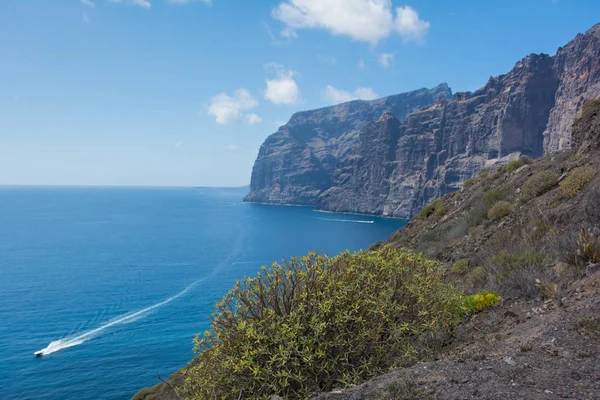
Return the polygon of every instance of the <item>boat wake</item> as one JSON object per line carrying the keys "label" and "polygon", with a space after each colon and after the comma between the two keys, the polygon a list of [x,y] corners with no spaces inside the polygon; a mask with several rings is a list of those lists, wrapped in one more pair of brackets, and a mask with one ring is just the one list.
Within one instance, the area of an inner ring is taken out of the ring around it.
{"label": "boat wake", "polygon": [[116,325],[127,324],[144,317],[151,311],[163,306],[184,295],[196,285],[201,279],[194,282],[175,295],[163,301],[135,312],[122,315],[99,327],[86,332],[50,342],[48,346],[38,351],[34,352],[34,355],[38,357],[46,355],[71,347],[79,345],[97,336],[98,334],[106,329]]}
{"label": "boat wake", "polygon": [[372,220],[358,220],[344,219],[324,218],[316,217],[312,217],[315,219],[327,221],[342,222],[355,223],[372,224],[376,221]]}

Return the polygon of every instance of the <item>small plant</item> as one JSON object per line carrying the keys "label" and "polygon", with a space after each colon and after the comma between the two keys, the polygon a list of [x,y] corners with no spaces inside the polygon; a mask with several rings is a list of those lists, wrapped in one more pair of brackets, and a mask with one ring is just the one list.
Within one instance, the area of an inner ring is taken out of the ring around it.
{"label": "small plant", "polygon": [[484,281],[487,277],[487,271],[484,266],[479,266],[475,268],[474,268],[469,275],[472,281],[476,283],[480,283]]}
{"label": "small plant", "polygon": [[468,178],[463,184],[463,188],[465,189],[470,187],[474,185],[477,181],[477,179],[473,178]]}
{"label": "small plant", "polygon": [[542,282],[538,279],[535,280],[535,285],[539,290],[541,294],[544,299],[553,299],[557,297],[558,291],[558,286],[556,283],[550,282]]}
{"label": "small plant", "polygon": [[526,180],[522,187],[522,191],[525,199],[531,199],[537,197],[551,189],[553,187],[557,185],[559,179],[559,175],[554,172],[549,170],[545,170],[537,173],[532,176]]}
{"label": "small plant", "polygon": [[426,219],[433,215],[436,218],[440,218],[447,212],[447,208],[443,200],[439,198],[437,198],[422,208],[417,216],[422,219]]}
{"label": "small plant", "polygon": [[589,182],[596,176],[597,172],[594,167],[586,166],[588,167],[580,167],[573,170],[559,185],[563,193],[569,196],[573,196],[580,192],[585,186]]}
{"label": "small plant", "polygon": [[479,312],[500,302],[501,298],[494,292],[487,292],[486,290],[482,290],[476,294],[470,295],[465,297],[463,303],[463,307],[469,314]]}
{"label": "small plant", "polygon": [[521,344],[520,349],[521,352],[528,352],[532,350],[533,348],[533,344],[530,342],[525,343]]}
{"label": "small plant", "polygon": [[489,176],[490,172],[488,169],[485,169],[481,171],[479,175],[479,178],[483,179]]}
{"label": "small plant", "polygon": [[369,400],[424,400],[432,398],[417,387],[418,386],[411,380],[403,380],[400,382],[394,382],[388,385],[383,393],[379,391],[373,393],[366,398]]}
{"label": "small plant", "polygon": [[577,323],[577,327],[579,331],[583,334],[587,336],[595,339],[600,340],[600,318],[582,318]]}
{"label": "small plant", "polygon": [[511,174],[521,167],[526,164],[522,158],[520,158],[510,162],[503,167],[503,169],[507,174]]}
{"label": "small plant", "polygon": [[451,268],[451,271],[453,274],[462,275],[466,273],[468,269],[469,264],[469,260],[468,258],[464,258],[459,260],[455,262],[454,263]]}
{"label": "small plant", "polygon": [[505,217],[511,213],[513,209],[512,203],[505,201],[501,201],[493,205],[488,212],[488,218],[491,220],[497,220],[501,219]]}
{"label": "small plant", "polygon": [[505,192],[501,190],[497,189],[492,189],[485,192],[485,193],[482,198],[482,202],[488,209],[498,202],[507,199],[507,196]]}
{"label": "small plant", "polygon": [[501,275],[498,277],[501,279],[508,276],[514,271],[522,269],[530,269],[542,265],[545,261],[545,255],[533,249],[518,249],[512,250],[504,249],[494,256],[489,258],[489,262],[499,268]]}
{"label": "small plant", "polygon": [[584,261],[594,263],[600,263],[600,237],[594,234],[594,232],[590,229],[586,229],[582,228],[579,234],[577,242],[577,255]]}

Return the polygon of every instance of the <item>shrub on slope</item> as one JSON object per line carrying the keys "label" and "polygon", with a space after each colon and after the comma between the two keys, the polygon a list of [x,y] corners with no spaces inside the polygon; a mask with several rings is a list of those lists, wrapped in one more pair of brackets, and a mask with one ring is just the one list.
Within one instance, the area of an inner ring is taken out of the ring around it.
{"label": "shrub on slope", "polygon": [[357,383],[408,361],[433,340],[451,332],[465,314],[464,300],[444,279],[444,271],[439,264],[411,251],[384,247],[376,251],[344,253],[332,258],[314,253],[263,269],[256,277],[240,281],[217,305],[217,310],[212,317],[212,330],[197,336],[195,349],[199,354],[193,367],[186,371],[185,397],[199,399],[228,398],[267,398],[273,394],[291,398],[305,398],[310,392],[328,390],[337,385]]}

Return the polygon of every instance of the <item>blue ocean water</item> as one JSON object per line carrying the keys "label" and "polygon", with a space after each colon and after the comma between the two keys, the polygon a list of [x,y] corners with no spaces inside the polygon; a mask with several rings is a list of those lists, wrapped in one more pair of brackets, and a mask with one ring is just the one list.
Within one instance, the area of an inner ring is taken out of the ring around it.
{"label": "blue ocean water", "polygon": [[[222,297],[237,279],[255,274],[260,266],[312,250],[333,254],[346,249],[357,250],[388,237],[392,232],[404,225],[406,221],[360,216],[319,213],[305,207],[268,206],[241,203],[247,189],[187,188],[78,188],[0,187],[0,399],[129,399],[138,389],[158,383],[155,371],[166,377],[192,359],[192,337],[209,327],[209,316],[215,302]],[[47,355],[35,359],[33,352],[43,349]]]}

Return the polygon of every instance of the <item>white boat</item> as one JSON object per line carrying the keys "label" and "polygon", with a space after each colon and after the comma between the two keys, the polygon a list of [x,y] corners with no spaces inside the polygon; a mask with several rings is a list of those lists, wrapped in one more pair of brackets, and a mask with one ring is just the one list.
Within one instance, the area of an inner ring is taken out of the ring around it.
{"label": "white boat", "polygon": [[43,351],[42,350],[34,352],[35,357],[41,357],[43,355]]}

